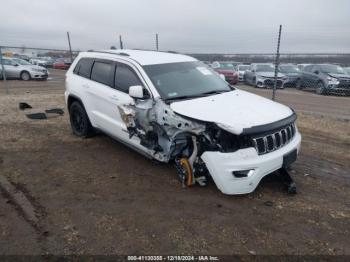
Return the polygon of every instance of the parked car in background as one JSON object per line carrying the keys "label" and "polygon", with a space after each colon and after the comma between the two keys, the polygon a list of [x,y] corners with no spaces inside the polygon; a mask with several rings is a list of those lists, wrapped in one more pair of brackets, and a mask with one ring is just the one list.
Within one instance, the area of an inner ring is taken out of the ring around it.
{"label": "parked car in background", "polygon": [[[245,73],[244,78],[244,82],[249,85],[252,85],[258,88],[273,88],[274,86],[275,80],[274,76],[275,74],[275,69],[272,63],[253,63]],[[277,88],[284,88],[284,83],[288,80],[287,76],[279,72],[278,71],[277,78]]]}
{"label": "parked car in background", "polygon": [[239,81],[244,81],[244,79],[245,71],[249,69],[250,66],[248,65],[242,64],[240,64],[236,66],[236,69],[238,73],[238,77]]}
{"label": "parked car in background", "polygon": [[228,62],[218,62],[216,61],[212,63],[212,68],[218,73],[224,76],[226,81],[231,84],[233,85],[238,83],[238,74],[233,64]]}
{"label": "parked car in background", "polygon": [[284,86],[285,87],[296,87],[297,83],[300,83],[301,73],[301,72],[298,67],[294,64],[280,64],[279,68],[279,72],[280,72],[287,76],[289,78],[285,81]]}
{"label": "parked car in background", "polygon": [[350,67],[345,67],[344,69],[349,75],[350,73]]}
{"label": "parked car in background", "polygon": [[309,65],[311,64],[297,64],[297,68],[298,67],[300,71],[302,71],[304,67]]}
{"label": "parked car in background", "polygon": [[68,70],[71,64],[70,62],[66,62],[62,60],[60,60],[53,63],[53,69],[57,69]]}
{"label": "parked car in background", "polygon": [[31,58],[29,61],[29,63],[33,64],[31,65],[36,65],[41,66],[46,68],[48,64],[48,61],[42,58],[38,57],[36,58]]}
{"label": "parked car in background", "polygon": [[27,55],[23,54],[15,54],[11,57],[21,59],[27,61],[31,60],[30,59]]}
{"label": "parked car in background", "polygon": [[350,95],[350,74],[346,72],[343,68],[337,65],[329,64],[314,64],[312,65],[305,66],[302,72],[302,76],[300,82],[297,86],[301,89],[306,88],[311,88],[315,90],[317,94],[321,94],[338,93]]}
{"label": "parked car in background", "polygon": [[[16,58],[7,58],[3,57],[3,61],[6,77],[10,79],[20,79],[26,81],[33,79],[40,79],[45,80],[48,78],[48,74],[49,74],[46,68],[36,65],[34,65],[24,60]],[[2,70],[0,66],[0,79],[2,79]]]}
{"label": "parked car in background", "polygon": [[43,66],[47,68],[53,68],[54,59],[53,59],[49,57],[45,57],[41,59],[45,60],[43,61],[47,61],[46,62]]}

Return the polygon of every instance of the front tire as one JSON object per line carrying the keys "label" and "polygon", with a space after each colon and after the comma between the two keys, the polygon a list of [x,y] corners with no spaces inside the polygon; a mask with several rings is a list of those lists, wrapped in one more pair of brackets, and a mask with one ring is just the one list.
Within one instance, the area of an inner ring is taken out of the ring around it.
{"label": "front tire", "polygon": [[316,93],[320,95],[324,95],[325,93],[325,84],[324,86],[323,81],[322,83],[321,81],[317,83],[316,89]]}
{"label": "front tire", "polygon": [[80,102],[76,101],[74,102],[73,102],[69,109],[71,127],[73,132],[76,136],[85,138],[90,137],[94,134],[94,131],[87,114],[84,108]]}
{"label": "front tire", "polygon": [[25,71],[23,71],[20,75],[21,80],[25,81],[29,81],[31,78],[31,74],[30,76],[29,72]]}

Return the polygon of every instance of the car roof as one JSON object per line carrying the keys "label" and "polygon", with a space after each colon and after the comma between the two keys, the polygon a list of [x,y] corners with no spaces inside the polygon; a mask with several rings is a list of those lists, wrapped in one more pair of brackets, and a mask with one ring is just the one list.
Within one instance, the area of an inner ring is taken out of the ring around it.
{"label": "car roof", "polygon": [[115,50],[106,50],[98,51],[84,52],[80,54],[90,56],[94,53],[99,54],[103,53],[105,55],[116,55],[125,59],[129,59],[137,62],[142,65],[166,64],[166,63],[189,62],[199,61],[192,57],[185,55],[167,52],[151,51],[145,50],[123,49],[119,49]]}

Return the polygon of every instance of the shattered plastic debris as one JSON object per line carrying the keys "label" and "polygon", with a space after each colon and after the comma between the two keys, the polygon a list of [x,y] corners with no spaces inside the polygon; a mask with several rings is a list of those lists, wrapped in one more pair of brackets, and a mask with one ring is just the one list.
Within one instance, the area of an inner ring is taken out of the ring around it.
{"label": "shattered plastic debris", "polygon": [[36,120],[40,120],[47,119],[47,117],[45,113],[34,113],[32,114],[26,114],[26,116],[30,119]]}
{"label": "shattered plastic debris", "polygon": [[20,110],[31,109],[32,107],[32,106],[25,102],[20,102],[19,104],[19,108]]}
{"label": "shattered plastic debris", "polygon": [[50,108],[52,109],[48,109],[44,111],[49,114],[53,114],[64,115],[64,110],[60,108]]}

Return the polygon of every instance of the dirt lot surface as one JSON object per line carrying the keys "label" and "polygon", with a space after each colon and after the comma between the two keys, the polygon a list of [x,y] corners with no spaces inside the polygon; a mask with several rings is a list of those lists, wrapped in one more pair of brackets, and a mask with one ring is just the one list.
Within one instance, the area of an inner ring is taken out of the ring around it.
{"label": "dirt lot surface", "polygon": [[[312,93],[293,90],[278,91],[277,100],[294,108],[299,115],[298,125],[303,137],[302,152],[291,173],[298,186],[298,194],[293,196],[287,195],[281,183],[272,175],[265,179],[253,194],[241,196],[225,196],[218,191],[213,183],[206,187],[181,188],[175,169],[171,166],[151,161],[103,134],[90,139],[81,139],[72,135],[67,114],[63,116],[52,116],[45,120],[29,120],[24,114],[28,112],[39,112],[52,107],[65,108],[63,95],[64,85],[63,71],[53,71],[48,82],[34,82],[9,81],[10,94],[5,95],[4,84],[0,85],[0,183],[2,194],[0,198],[0,254],[217,254],[326,254],[331,255],[350,254],[350,97],[319,96]],[[18,103],[23,101],[32,105],[33,109],[23,112],[18,109]],[[267,96],[271,96],[271,91],[242,87],[243,89]],[[4,188],[7,180],[9,189]]]}

